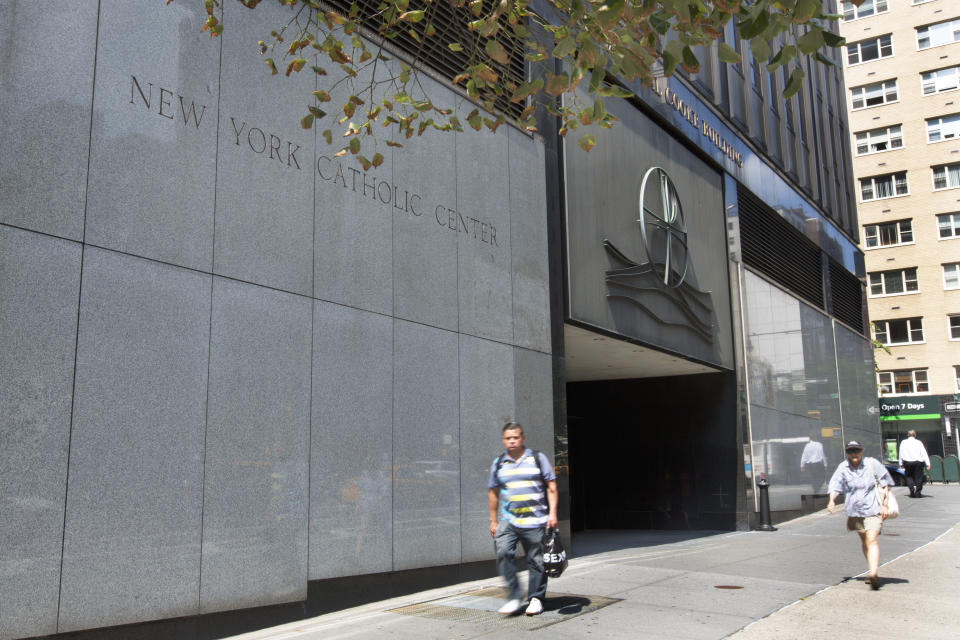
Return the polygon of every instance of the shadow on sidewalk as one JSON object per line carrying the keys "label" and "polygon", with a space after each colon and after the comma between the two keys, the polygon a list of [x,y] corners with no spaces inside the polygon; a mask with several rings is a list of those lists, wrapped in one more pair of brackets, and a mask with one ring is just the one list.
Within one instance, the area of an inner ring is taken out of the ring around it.
{"label": "shadow on sidewalk", "polygon": [[714,536],[732,533],[727,531],[706,530],[702,531],[690,530],[592,530],[573,533],[571,543],[571,556],[580,558],[591,555],[634,548],[648,547],[697,541]]}

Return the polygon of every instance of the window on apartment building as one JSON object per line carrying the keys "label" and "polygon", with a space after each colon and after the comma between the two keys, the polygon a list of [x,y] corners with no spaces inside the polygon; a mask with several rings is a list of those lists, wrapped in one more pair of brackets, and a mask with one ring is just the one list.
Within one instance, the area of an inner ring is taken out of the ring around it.
{"label": "window on apartment building", "polygon": [[960,340],[960,314],[948,315],[949,329],[949,340]]}
{"label": "window on apartment building", "polygon": [[960,394],[960,366],[954,366],[955,376],[955,392]]}
{"label": "window on apartment building", "polygon": [[951,290],[960,289],[960,263],[946,263],[942,265],[944,288],[946,290]]}
{"label": "window on apartment building", "polygon": [[954,90],[960,87],[960,65],[939,69],[921,73],[922,87],[923,95],[930,95],[942,92]]}
{"label": "window on apartment building", "polygon": [[874,338],[885,346],[920,343],[924,341],[924,336],[921,317],[910,318],[878,321],[873,322]]}
{"label": "window on apartment building", "polygon": [[960,18],[955,19],[921,27],[916,28],[917,38],[917,45],[920,50],[948,44],[955,42],[960,42]]}
{"label": "window on apartment building", "polygon": [[934,1],[932,0],[912,0],[912,4],[915,5],[922,4],[927,2]]}
{"label": "window on apartment building", "polygon": [[948,189],[960,187],[960,163],[955,164],[941,165],[932,167],[934,190]]}
{"label": "window on apartment building", "polygon": [[960,237],[960,213],[949,213],[947,214],[941,214],[937,215],[939,234],[940,239]]}
{"label": "window on apartment building", "polygon": [[852,110],[860,109],[898,101],[897,82],[893,79],[852,88],[850,91],[852,100]]}
{"label": "window on apartment building", "polygon": [[906,195],[909,193],[906,172],[898,172],[898,173],[867,177],[860,179],[860,189],[861,199],[863,202]]}
{"label": "window on apartment building", "polygon": [[880,128],[859,132],[855,134],[856,146],[856,153],[858,156],[901,148],[903,147],[902,127],[898,124],[893,126]]}
{"label": "window on apartment building", "polygon": [[912,221],[909,219],[864,226],[865,243],[867,248],[875,248],[911,244],[914,242],[912,227]]}
{"label": "window on apartment building", "polygon": [[870,296],[875,297],[889,295],[896,295],[918,291],[917,267],[869,273]]}
{"label": "window on apartment building", "polygon": [[960,113],[956,113],[926,120],[926,129],[928,142],[936,142],[953,139],[960,137]]}
{"label": "window on apartment building", "polygon": [[892,40],[890,34],[886,34],[878,37],[852,43],[847,45],[847,59],[848,65],[852,65],[860,63],[893,56]]}
{"label": "window on apartment building", "polygon": [[925,393],[929,393],[929,387],[927,375],[927,369],[917,369],[913,370],[903,370],[881,371],[877,373],[877,379],[881,395],[891,395]]}
{"label": "window on apartment building", "polygon": [[850,2],[842,2],[843,18],[844,22],[873,15],[888,11],[888,0],[864,0],[859,7]]}

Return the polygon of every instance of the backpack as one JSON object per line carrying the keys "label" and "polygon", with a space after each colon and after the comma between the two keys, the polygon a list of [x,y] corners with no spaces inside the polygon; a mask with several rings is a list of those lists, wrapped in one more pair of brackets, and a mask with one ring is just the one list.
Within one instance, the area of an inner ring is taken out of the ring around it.
{"label": "backpack", "polygon": [[[540,471],[541,480],[545,489],[548,482],[546,478],[546,473],[542,465],[540,456],[541,452],[537,450],[531,450]],[[503,452],[496,460],[496,469],[499,470],[507,456],[507,452]]]}

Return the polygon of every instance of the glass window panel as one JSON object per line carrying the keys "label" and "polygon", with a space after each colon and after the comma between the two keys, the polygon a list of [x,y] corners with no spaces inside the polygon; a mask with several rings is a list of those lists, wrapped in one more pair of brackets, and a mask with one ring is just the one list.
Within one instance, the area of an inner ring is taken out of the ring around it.
{"label": "glass window panel", "polygon": [[903,273],[899,271],[892,271],[884,273],[885,288],[885,292],[889,294],[892,293],[901,293],[905,291]]}
{"label": "glass window panel", "polygon": [[910,291],[914,291],[918,290],[917,273],[917,268],[911,268],[903,271],[906,290]]}
{"label": "glass window panel", "polygon": [[899,222],[900,230],[900,243],[906,243],[913,242],[912,223],[910,220],[905,220]]}
{"label": "glass window panel", "polygon": [[950,337],[953,339],[960,339],[960,316],[949,316],[950,330]]}
{"label": "glass window panel", "polygon": [[943,265],[944,287],[946,289],[955,289],[960,288],[960,264],[954,263]]}
{"label": "glass window panel", "polygon": [[898,231],[896,223],[880,225],[879,229],[880,241],[881,245],[889,245],[898,244]]}
{"label": "glass window panel", "polygon": [[904,343],[909,342],[909,337],[907,323],[904,319],[899,321],[891,321],[887,322],[889,335],[889,343],[892,344]]}

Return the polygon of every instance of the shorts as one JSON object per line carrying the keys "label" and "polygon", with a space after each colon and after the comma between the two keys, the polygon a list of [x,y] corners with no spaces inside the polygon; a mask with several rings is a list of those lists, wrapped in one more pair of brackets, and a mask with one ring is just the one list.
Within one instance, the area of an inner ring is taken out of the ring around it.
{"label": "shorts", "polygon": [[863,532],[876,530],[878,533],[882,531],[882,519],[880,515],[875,515],[864,517],[847,517],[847,529],[851,531]]}

